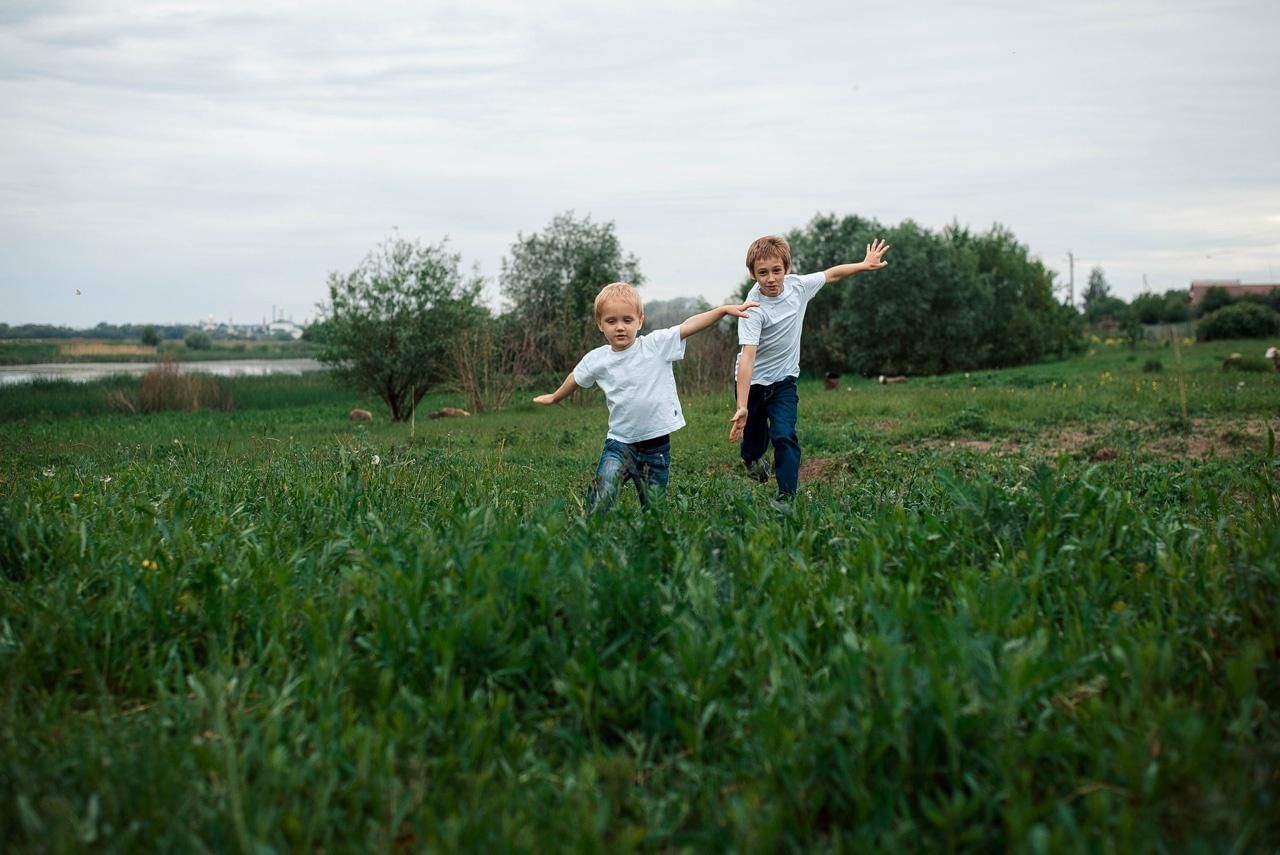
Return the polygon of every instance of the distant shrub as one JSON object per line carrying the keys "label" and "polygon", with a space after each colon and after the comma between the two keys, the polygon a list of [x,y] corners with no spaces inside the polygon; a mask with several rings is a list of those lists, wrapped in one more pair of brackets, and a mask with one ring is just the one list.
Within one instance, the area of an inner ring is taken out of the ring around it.
{"label": "distant shrub", "polygon": [[[201,409],[230,410],[234,405],[228,384],[219,378],[203,373],[181,371],[175,361],[167,360],[150,369],[143,375],[137,398],[136,409],[142,412],[153,412],[165,410],[193,411]],[[128,409],[117,401],[117,408]]]}
{"label": "distant shrub", "polygon": [[154,325],[148,324],[143,329],[140,339],[142,344],[153,347],[158,346],[160,339]]}
{"label": "distant shrub", "polygon": [[1146,360],[1142,367],[1142,371],[1146,373],[1159,373],[1163,371],[1163,361],[1153,357]]}
{"label": "distant shrub", "polygon": [[1280,314],[1273,310],[1253,302],[1241,302],[1224,307],[1205,315],[1197,325],[1197,338],[1202,341],[1217,339],[1254,338],[1263,338],[1274,334],[1280,330]]}
{"label": "distant shrub", "polygon": [[212,340],[207,332],[200,330],[195,330],[188,333],[185,337],[185,343],[187,348],[194,350],[207,350],[211,348],[212,344]]}

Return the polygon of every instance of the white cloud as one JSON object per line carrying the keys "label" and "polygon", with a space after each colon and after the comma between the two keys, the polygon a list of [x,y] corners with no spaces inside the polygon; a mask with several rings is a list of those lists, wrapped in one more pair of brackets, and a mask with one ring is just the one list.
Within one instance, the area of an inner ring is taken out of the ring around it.
{"label": "white cloud", "polygon": [[[433,242],[443,237],[492,281],[515,234],[535,232],[566,208],[616,223],[625,246],[640,257],[651,299],[695,292],[717,300],[738,284],[746,242],[762,233],[802,226],[819,210],[942,226],[955,219],[979,229],[999,220],[1066,278],[1066,251],[1104,267],[1121,295],[1137,293],[1142,275],[1171,288],[1204,276],[1267,279],[1280,177],[1274,149],[1280,74],[1269,39],[1280,19],[1275,3],[927,3],[898,11],[802,1],[783,14],[765,3],[663,4],[367,2],[357,5],[334,2],[77,2],[9,5],[0,16],[0,99],[7,105],[0,145],[0,320],[73,323],[262,314],[271,301],[305,310],[322,298],[325,273],[352,266],[392,229]],[[102,282],[112,299],[63,301],[69,283]]]}

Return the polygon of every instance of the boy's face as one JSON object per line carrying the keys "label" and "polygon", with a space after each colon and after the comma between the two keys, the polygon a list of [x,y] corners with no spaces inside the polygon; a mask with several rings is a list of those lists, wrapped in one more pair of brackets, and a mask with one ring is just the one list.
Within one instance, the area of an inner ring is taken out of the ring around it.
{"label": "boy's face", "polygon": [[775,256],[758,259],[755,263],[753,272],[764,296],[773,297],[779,296],[783,290],[783,280],[788,271],[786,265],[780,257]]}
{"label": "boy's face", "polygon": [[643,323],[643,315],[634,304],[626,301],[615,301],[611,300],[603,304],[597,323],[599,328],[614,351],[626,350],[634,341]]}

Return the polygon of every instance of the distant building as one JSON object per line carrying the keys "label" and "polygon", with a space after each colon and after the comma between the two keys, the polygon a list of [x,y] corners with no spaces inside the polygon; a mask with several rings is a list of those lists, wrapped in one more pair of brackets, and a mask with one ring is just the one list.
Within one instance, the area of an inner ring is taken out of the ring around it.
{"label": "distant building", "polygon": [[303,331],[302,327],[289,320],[277,320],[269,325],[268,329],[269,333],[274,334],[283,332],[289,334],[292,338],[297,339],[301,338]]}
{"label": "distant building", "polygon": [[1233,299],[1251,295],[1265,296],[1276,290],[1280,290],[1280,283],[1264,284],[1243,284],[1238,280],[1196,280],[1190,284],[1190,305],[1194,306],[1202,302],[1210,288],[1222,288]]}

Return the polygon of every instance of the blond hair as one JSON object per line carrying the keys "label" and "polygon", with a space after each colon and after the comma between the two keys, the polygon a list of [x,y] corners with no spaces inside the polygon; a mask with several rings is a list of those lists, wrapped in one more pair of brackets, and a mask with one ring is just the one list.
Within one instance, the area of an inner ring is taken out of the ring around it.
{"label": "blond hair", "polygon": [[776,257],[781,259],[787,273],[791,268],[791,252],[788,242],[783,236],[769,235],[753,241],[748,250],[746,258],[746,265],[749,272],[754,276],[756,263],[761,260]]}
{"label": "blond hair", "polygon": [[635,307],[637,315],[643,316],[643,306],[640,296],[633,286],[624,282],[615,282],[604,286],[595,298],[594,309],[596,321],[600,321],[605,303],[614,300],[631,303]]}

